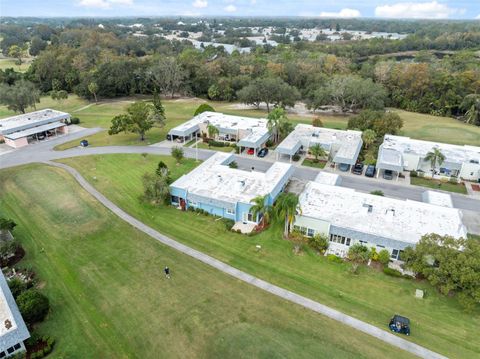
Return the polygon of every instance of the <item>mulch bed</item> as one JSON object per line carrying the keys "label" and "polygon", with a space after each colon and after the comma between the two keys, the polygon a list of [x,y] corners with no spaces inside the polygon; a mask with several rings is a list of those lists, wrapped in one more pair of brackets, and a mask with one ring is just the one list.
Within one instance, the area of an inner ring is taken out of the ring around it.
{"label": "mulch bed", "polygon": [[474,184],[471,185],[473,191],[480,191],[480,185]]}

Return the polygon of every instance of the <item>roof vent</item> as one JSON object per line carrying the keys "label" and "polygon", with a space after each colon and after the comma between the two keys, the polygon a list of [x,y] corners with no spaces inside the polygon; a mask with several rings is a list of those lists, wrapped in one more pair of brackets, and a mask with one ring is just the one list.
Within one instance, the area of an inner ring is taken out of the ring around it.
{"label": "roof vent", "polygon": [[372,205],[365,203],[364,202],[363,207],[367,208],[367,212],[370,213],[372,213],[373,209],[373,205]]}

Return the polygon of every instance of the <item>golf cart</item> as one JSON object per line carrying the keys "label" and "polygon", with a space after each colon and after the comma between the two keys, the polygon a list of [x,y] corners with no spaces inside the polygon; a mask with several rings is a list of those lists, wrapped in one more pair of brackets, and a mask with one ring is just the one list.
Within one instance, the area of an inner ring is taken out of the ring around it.
{"label": "golf cart", "polygon": [[399,333],[406,334],[408,337],[410,334],[410,322],[408,318],[400,316],[401,315],[394,315],[390,321],[389,326],[390,330],[394,332]]}

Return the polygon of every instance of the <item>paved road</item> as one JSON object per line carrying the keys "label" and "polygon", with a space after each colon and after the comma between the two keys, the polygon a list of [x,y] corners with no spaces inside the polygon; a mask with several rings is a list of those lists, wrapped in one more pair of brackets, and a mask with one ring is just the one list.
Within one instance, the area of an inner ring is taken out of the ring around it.
{"label": "paved road", "polygon": [[[84,137],[102,130],[98,128],[91,128],[46,142],[28,146],[0,156],[0,169],[35,162],[40,162],[70,157],[98,154],[123,153],[148,153],[162,155],[170,155],[171,148],[167,147],[149,146],[112,146],[83,148],[79,147],[63,151],[54,151],[53,147],[64,142]],[[361,176],[342,176],[342,186],[352,188],[364,192],[370,192],[374,190],[381,190],[388,197],[421,201],[421,196],[425,188],[414,186],[409,186],[372,179]],[[236,160],[240,168],[251,169],[253,166],[256,170],[264,171],[270,167],[273,159],[264,160],[251,157],[237,156]],[[464,195],[451,193],[454,207],[465,210],[480,212],[480,201]],[[294,177],[304,180],[313,180],[319,171],[312,168],[296,166]],[[200,160],[206,159],[216,152],[203,149],[184,148],[186,157],[196,158],[197,154]]]}
{"label": "paved road", "polygon": [[74,176],[80,185],[107,208],[119,217],[134,227],[160,242],[244,282],[252,285],[286,300],[304,307],[326,316],[341,323],[363,332],[387,343],[423,358],[446,358],[441,355],[372,325],[342,313],[334,309],[285,289],[272,284],[237,269],[214,258],[192,248],[178,242],[156,231],[125,212],[108,199],[98,191],[83,178],[78,171],[66,165],[52,162],[46,162],[47,164],[64,169]]}

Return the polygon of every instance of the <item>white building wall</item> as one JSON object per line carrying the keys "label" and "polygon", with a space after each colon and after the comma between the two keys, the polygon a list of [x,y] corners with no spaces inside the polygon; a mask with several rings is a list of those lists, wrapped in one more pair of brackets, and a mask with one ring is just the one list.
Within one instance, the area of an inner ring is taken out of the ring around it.
{"label": "white building wall", "polygon": [[464,179],[467,180],[477,181],[480,177],[480,164],[470,163],[463,163],[460,171],[460,175],[459,176]]}
{"label": "white building wall", "polygon": [[404,153],[403,156],[404,165],[404,169],[410,171],[417,170],[419,165],[420,159],[421,158],[417,155],[413,154]]}

